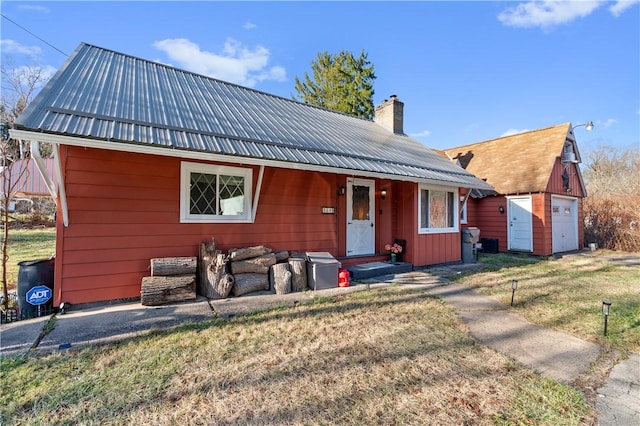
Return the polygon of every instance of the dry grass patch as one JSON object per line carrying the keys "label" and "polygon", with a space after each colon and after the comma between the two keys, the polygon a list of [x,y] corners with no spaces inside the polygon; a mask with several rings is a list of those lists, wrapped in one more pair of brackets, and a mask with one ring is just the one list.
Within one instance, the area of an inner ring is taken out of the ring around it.
{"label": "dry grass patch", "polygon": [[579,393],[568,387],[539,377],[493,351],[474,343],[450,307],[422,292],[393,288],[319,300],[315,303],[177,328],[167,332],[158,332],[114,346],[26,360],[25,364],[4,360],[1,391],[3,423],[163,424],[304,425],[339,424],[475,424],[530,424],[575,425],[592,415]]}
{"label": "dry grass patch", "polygon": [[[518,280],[513,309],[527,319],[543,326],[565,331],[586,340],[613,347],[624,352],[640,352],[640,266],[630,266],[609,260],[621,255],[608,251],[599,251],[553,259],[539,259],[522,256],[499,255],[495,256],[483,255],[480,260],[487,263],[484,271],[462,277],[459,282],[474,287],[483,294],[492,296],[506,306],[511,302],[511,280]],[[603,336],[602,299],[610,300],[612,304],[608,325],[608,336]]]}

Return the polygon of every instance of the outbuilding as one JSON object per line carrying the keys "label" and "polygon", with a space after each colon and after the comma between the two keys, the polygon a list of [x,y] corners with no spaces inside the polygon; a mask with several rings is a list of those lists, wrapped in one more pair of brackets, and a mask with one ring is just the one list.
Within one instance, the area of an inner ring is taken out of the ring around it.
{"label": "outbuilding", "polygon": [[466,200],[462,213],[463,226],[474,226],[480,228],[483,244],[483,250],[523,252],[538,255],[548,255],[577,250],[583,246],[583,199],[587,194],[579,166],[581,159],[572,124],[564,123],[549,127],[444,150],[446,156],[494,187],[494,191],[471,191],[461,199]]}

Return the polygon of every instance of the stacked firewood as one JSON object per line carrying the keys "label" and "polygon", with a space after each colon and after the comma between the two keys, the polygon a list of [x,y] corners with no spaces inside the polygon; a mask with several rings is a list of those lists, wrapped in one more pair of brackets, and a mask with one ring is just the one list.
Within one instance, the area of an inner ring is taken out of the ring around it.
{"label": "stacked firewood", "polygon": [[151,276],[147,277],[143,277],[141,288],[141,304],[153,306],[173,302],[192,300],[196,298],[196,277],[197,257],[171,257],[169,258],[155,258],[150,261]]}
{"label": "stacked firewood", "polygon": [[289,253],[285,251],[275,253],[269,248],[263,245],[229,250],[227,255],[216,249],[215,240],[201,244],[200,261],[200,280],[198,288],[198,293],[212,299],[219,299],[229,297],[229,295],[240,296],[254,292],[267,291],[278,294],[285,294],[294,291],[302,291],[307,288],[306,263],[304,259],[290,258]]}

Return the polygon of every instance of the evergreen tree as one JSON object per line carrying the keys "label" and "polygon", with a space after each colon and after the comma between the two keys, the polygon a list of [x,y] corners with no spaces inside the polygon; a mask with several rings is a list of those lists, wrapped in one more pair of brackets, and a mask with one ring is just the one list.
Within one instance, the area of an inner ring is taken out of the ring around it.
{"label": "evergreen tree", "polygon": [[367,59],[367,55],[363,50],[358,58],[355,58],[351,52],[342,51],[335,55],[326,52],[318,53],[316,60],[311,63],[312,78],[306,72],[303,81],[295,77],[295,86],[298,96],[293,98],[299,101],[367,119],[373,118],[374,109],[373,98],[373,82],[376,77],[374,73],[374,65]]}

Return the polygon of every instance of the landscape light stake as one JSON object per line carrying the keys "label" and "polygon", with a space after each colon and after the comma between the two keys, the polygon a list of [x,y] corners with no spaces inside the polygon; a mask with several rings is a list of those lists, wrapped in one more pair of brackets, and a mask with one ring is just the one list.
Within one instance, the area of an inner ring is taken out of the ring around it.
{"label": "landscape light stake", "polygon": [[512,289],[511,306],[513,306],[514,300],[515,290],[516,290],[518,285],[518,281],[514,279],[513,278],[511,287]]}
{"label": "landscape light stake", "polygon": [[604,336],[608,336],[607,335],[608,317],[610,312],[611,302],[607,300],[603,300],[602,303],[602,310],[604,317]]}

